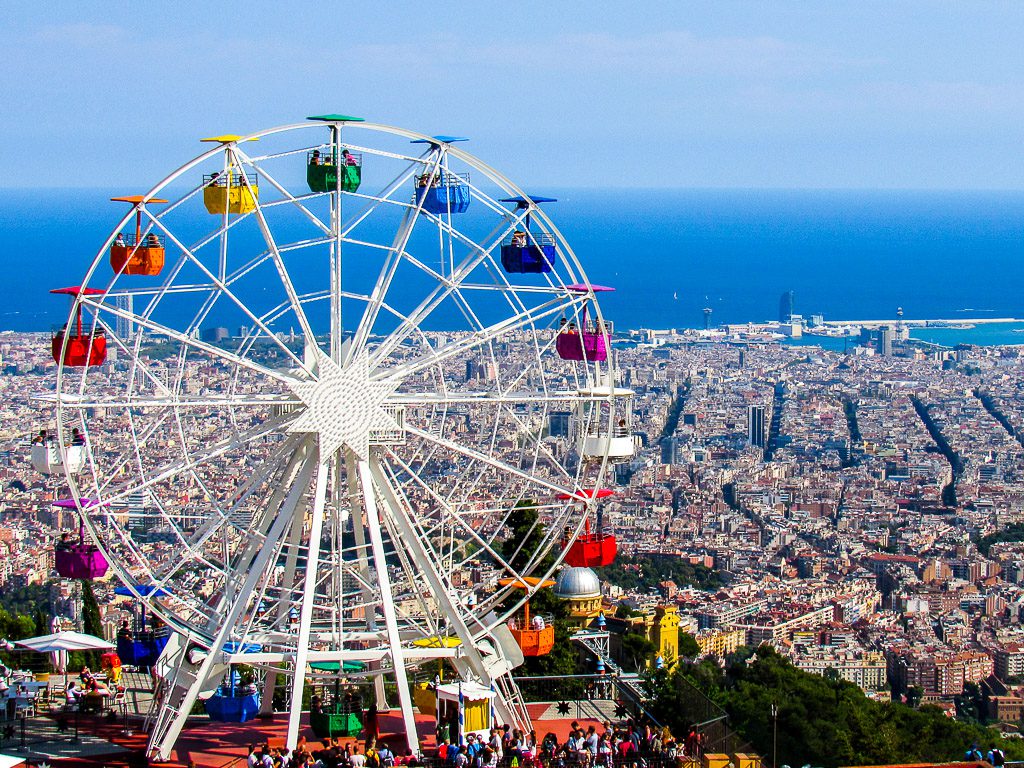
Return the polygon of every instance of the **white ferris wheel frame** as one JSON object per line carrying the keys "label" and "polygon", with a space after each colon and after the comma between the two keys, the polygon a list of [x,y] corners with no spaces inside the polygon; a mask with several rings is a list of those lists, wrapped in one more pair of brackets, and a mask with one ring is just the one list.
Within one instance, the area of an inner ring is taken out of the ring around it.
{"label": "white ferris wheel frame", "polygon": [[[183,474],[197,479],[200,490],[209,491],[195,468],[258,438],[278,433],[294,417],[288,412],[241,431],[234,419],[237,408],[277,406],[292,409],[302,401],[280,395],[181,396],[185,354],[202,353],[242,370],[289,385],[296,375],[255,363],[246,356],[258,338],[277,339],[272,322],[290,311],[297,320],[307,354],[298,355],[282,341],[277,345],[296,371],[315,381],[317,370],[307,353],[320,344],[304,309],[314,301],[330,301],[329,358],[343,369],[366,351],[370,365],[379,364],[404,343],[426,340],[421,324],[444,300],[463,291],[490,292],[509,305],[510,317],[489,327],[473,315],[476,333],[434,350],[432,354],[392,368],[379,367],[370,380],[386,384],[424,373],[469,351],[483,349],[515,329],[531,330],[535,354],[553,354],[552,343],[537,338],[537,322],[587,306],[597,324],[605,324],[595,292],[571,248],[549,217],[535,205],[512,213],[476,184],[470,184],[474,199],[511,224],[489,235],[489,247],[471,240],[454,225],[451,213],[434,215],[399,198],[419,169],[446,174],[451,158],[481,173],[509,197],[528,197],[512,180],[457,147],[421,134],[387,125],[340,121],[327,122],[333,148],[341,148],[341,130],[377,132],[428,144],[425,156],[405,156],[345,142],[345,148],[409,163],[408,171],[395,177],[379,194],[340,191],[340,172],[334,192],[293,195],[262,164],[288,155],[303,156],[308,147],[262,156],[246,152],[250,141],[295,131],[322,130],[325,124],[301,123],[278,127],[221,143],[183,165],[155,185],[119,222],[97,253],[81,284],[94,283],[116,236],[140,210],[148,227],[181,254],[157,286],[119,290],[117,273],[94,295],[80,294],[72,304],[71,319],[80,311],[101,327],[131,362],[131,378],[153,383],[159,396],[102,397],[89,392],[88,369],[77,376],[59,364],[55,400],[59,425],[76,421],[91,443],[85,414],[90,407],[164,409],[164,415],[148,428],[152,433],[171,420],[184,439],[183,408],[221,408],[232,415],[233,434],[148,476],[143,455],[146,439],[131,418],[130,448],[118,470],[139,468],[146,481],[110,494],[112,477],[103,482],[90,454],[91,488],[68,476],[73,499],[99,498],[101,506],[77,509],[93,541],[105,552],[118,577],[132,590],[139,579],[110,548],[107,507]],[[216,568],[202,552],[210,536],[278,470],[291,481],[281,489],[280,510],[254,532],[246,555],[250,568],[235,576],[237,596],[268,586],[259,582],[276,546],[295,534],[296,509],[310,483],[314,488],[307,560],[317,562],[330,476],[345,462],[348,482],[363,500],[369,541],[358,544],[378,565],[387,561],[382,529],[396,530],[410,548],[403,563],[425,581],[433,598],[446,606],[473,677],[501,688],[507,681],[490,679],[477,648],[511,612],[497,610],[510,589],[496,590],[479,609],[492,612],[490,622],[470,621],[438,568],[446,559],[427,545],[436,531],[418,517],[396,470],[413,478],[412,486],[428,496],[460,531],[523,583],[557,544],[560,534],[549,529],[545,545],[518,571],[495,550],[496,539],[477,532],[438,490],[422,479],[395,449],[386,447],[367,457],[321,455],[312,434],[289,436],[268,459],[268,466],[241,485],[237,500],[224,510],[208,492],[215,509],[208,526],[192,541],[181,540],[192,561]],[[202,184],[155,214],[147,204],[170,185],[221,154],[227,174],[239,170],[245,186],[250,168],[284,198],[264,204],[256,198],[254,212],[235,216],[224,211],[220,228],[190,246],[163,222],[170,213],[204,191]],[[606,364],[586,363],[587,396],[579,390],[528,392],[515,377],[503,391],[486,397],[444,389],[434,393],[397,393],[387,401],[402,407],[440,406],[443,410],[485,402],[508,411],[523,403],[616,402],[614,358]],[[347,294],[342,281],[343,247],[357,242],[352,234],[379,206],[412,207],[408,228],[392,245],[358,242],[385,252],[384,266],[370,295]],[[586,289],[568,290],[568,281],[544,275],[542,285],[514,285],[494,259],[494,251],[527,215],[555,240],[567,278]],[[404,249],[421,215],[437,228],[443,246],[448,237],[448,259],[438,269],[421,262],[415,265],[443,285],[408,314],[386,304],[398,262],[416,258]],[[495,457],[493,436],[490,454],[406,423],[405,430],[437,451],[447,451],[553,494],[574,495],[587,509],[572,522],[571,539],[579,535],[596,500],[584,497],[568,471],[562,484],[540,478]],[[245,600],[229,601],[225,591],[220,606],[228,609],[217,632],[200,631],[158,600],[148,600],[150,609],[191,642],[210,647],[197,676],[201,678],[214,666],[245,608]],[[358,654],[310,650],[317,578],[303,579],[297,642],[293,654],[230,654],[268,665],[291,661],[295,670],[305,670],[308,662],[356,658]],[[125,320],[179,344],[181,360],[174,383],[161,382],[139,356],[143,333],[136,334],[130,347],[105,320],[106,316]],[[235,352],[194,338],[199,327],[222,295],[235,303],[258,331]],[[298,293],[282,255],[317,243],[330,245],[330,285],[325,295]],[[288,301],[262,314],[253,313],[231,289],[243,276],[269,261],[278,271]],[[403,638],[393,602],[381,600],[390,660],[410,740],[416,740],[404,669],[416,653]],[[294,206],[322,232],[321,240],[278,244],[265,211],[280,205]],[[151,318],[165,296],[191,292],[211,295],[186,329],[171,328]],[[233,228],[254,217],[268,248],[240,266],[228,269],[228,237]],[[343,344],[342,300],[359,298],[366,306],[349,344]],[[304,674],[293,674],[288,742],[297,737]],[[398,320],[395,330],[370,353],[369,340],[381,312]],[[184,720],[180,716],[165,724],[154,747],[165,758]],[[201,269],[208,282],[179,285],[174,281],[185,265]],[[326,194],[330,199],[330,220],[325,224],[305,203]],[[363,200],[369,206],[353,221],[341,218],[345,199]],[[488,260],[496,285],[466,282],[475,269]],[[118,297],[149,298],[148,308],[140,313],[119,308]],[[195,253],[219,239],[220,257],[214,269]],[[388,568],[377,565],[376,584],[382,594],[389,594]],[[550,294],[544,303],[527,308],[519,293]],[[130,537],[122,535],[117,545],[141,558]],[[468,246],[471,255],[456,263],[454,243]],[[541,581],[551,576],[562,558],[556,557],[541,572]],[[604,454],[594,476],[604,478],[611,464]],[[511,611],[518,610],[537,588],[524,589]],[[617,411],[613,406],[601,415],[610,430]],[[509,701],[505,715],[515,720],[523,714]],[[420,659],[445,656],[436,649],[423,649]],[[188,711],[197,688],[177,708]],[[154,586],[172,587],[150,571]],[[287,568],[295,570],[295,547]],[[162,516],[173,516],[157,501]]]}

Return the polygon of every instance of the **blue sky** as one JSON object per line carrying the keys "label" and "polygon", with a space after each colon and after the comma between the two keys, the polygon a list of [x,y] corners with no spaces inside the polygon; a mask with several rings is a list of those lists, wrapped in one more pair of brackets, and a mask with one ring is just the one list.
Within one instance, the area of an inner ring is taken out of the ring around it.
{"label": "blue sky", "polygon": [[0,186],[143,186],[200,151],[200,136],[262,129],[318,113],[339,111],[418,130],[471,136],[473,152],[529,186],[795,187],[800,188],[1023,188],[1024,179],[1024,56],[1024,4],[913,2],[561,2],[305,2],[185,3],[10,0],[0,5],[0,56],[4,94],[0,133]]}

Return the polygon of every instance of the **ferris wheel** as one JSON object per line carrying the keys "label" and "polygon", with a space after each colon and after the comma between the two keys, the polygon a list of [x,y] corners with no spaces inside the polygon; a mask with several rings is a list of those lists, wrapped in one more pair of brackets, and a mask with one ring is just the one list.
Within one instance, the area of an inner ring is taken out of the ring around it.
{"label": "ferris wheel", "polygon": [[247,135],[213,137],[209,148],[138,197],[114,198],[131,205],[74,288],[69,323],[52,338],[57,370],[56,417],[61,429],[78,429],[86,458],[66,474],[78,515],[90,537],[130,593],[174,632],[160,659],[161,705],[151,736],[150,752],[166,759],[196,699],[225,695],[219,684],[232,665],[247,663],[263,675],[255,706],[270,712],[278,678],[284,675],[289,747],[299,738],[304,689],[332,677],[362,684],[378,710],[398,706],[410,748],[417,749],[411,677],[445,658],[460,681],[487,690],[499,720],[521,726],[530,720],[509,674],[523,656],[506,624],[578,541],[594,539],[590,524],[614,464],[632,457],[631,393],[617,384],[599,292],[541,206],[556,201],[531,195],[462,149],[456,136],[433,137],[337,114]]}

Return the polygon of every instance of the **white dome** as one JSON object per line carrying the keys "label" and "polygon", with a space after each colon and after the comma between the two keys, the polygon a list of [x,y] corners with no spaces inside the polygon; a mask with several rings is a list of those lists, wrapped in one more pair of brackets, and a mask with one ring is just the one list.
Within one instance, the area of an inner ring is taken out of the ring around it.
{"label": "white dome", "polygon": [[599,578],[593,570],[587,567],[566,567],[558,574],[553,591],[554,596],[561,599],[576,599],[595,598],[601,596],[601,586]]}

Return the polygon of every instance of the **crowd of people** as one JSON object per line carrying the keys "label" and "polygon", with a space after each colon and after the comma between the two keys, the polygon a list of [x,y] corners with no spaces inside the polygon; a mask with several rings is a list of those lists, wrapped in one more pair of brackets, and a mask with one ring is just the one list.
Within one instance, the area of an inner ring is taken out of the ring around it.
{"label": "crowd of people", "polygon": [[668,730],[646,725],[641,728],[630,722],[620,727],[614,727],[606,721],[601,732],[595,724],[583,729],[577,722],[573,722],[567,739],[562,741],[551,731],[539,740],[535,731],[526,733],[505,726],[491,730],[487,738],[468,734],[464,744],[453,743],[444,732],[438,734],[437,759],[452,768],[497,768],[502,765],[511,768],[552,768],[627,765],[639,765],[641,761],[676,761],[688,754],[697,756],[702,745],[695,733],[689,749],[677,743]]}
{"label": "crowd of people", "polygon": [[681,765],[688,760],[698,760],[704,747],[702,734],[692,731],[683,742],[678,742],[667,729],[649,725],[639,726],[629,722],[617,728],[606,722],[600,730],[595,724],[585,728],[573,721],[569,736],[564,741],[551,731],[539,739],[535,731],[523,732],[506,725],[492,730],[486,735],[466,734],[464,738],[449,734],[444,723],[438,728],[436,749],[433,754],[420,755],[394,750],[383,740],[369,735],[361,748],[359,742],[335,738],[308,745],[303,737],[294,749],[249,745],[248,768],[390,768],[397,766],[433,768],[582,768],[603,767],[638,768],[654,765]]}

